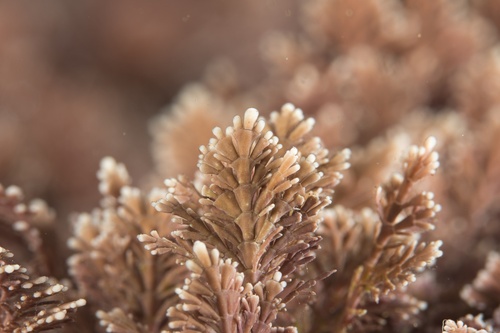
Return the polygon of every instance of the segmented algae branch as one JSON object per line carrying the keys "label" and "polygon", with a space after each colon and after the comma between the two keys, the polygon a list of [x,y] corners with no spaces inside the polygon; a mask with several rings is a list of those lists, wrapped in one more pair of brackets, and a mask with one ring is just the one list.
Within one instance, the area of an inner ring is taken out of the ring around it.
{"label": "segmented algae branch", "polygon": [[84,306],[87,302],[83,299],[79,299],[74,301],[65,302],[61,295],[69,288],[59,283],[54,279],[45,276],[35,277],[30,276],[26,268],[16,263],[12,260],[13,254],[0,246],[0,331],[5,332],[22,333],[46,331],[55,329],[72,320],[72,317],[77,308]]}
{"label": "segmented algae branch", "polygon": [[358,315],[364,315],[367,310],[362,307],[363,298],[370,297],[375,303],[379,303],[381,296],[400,290],[416,280],[415,274],[433,263],[442,253],[439,249],[443,242],[437,241],[427,243],[421,242],[418,237],[419,233],[435,229],[431,221],[442,207],[433,202],[433,193],[423,191],[414,195],[410,192],[414,184],[419,180],[430,175],[434,175],[439,164],[438,155],[434,150],[436,143],[435,137],[429,137],[421,147],[412,146],[403,162],[403,174],[394,174],[388,182],[377,188],[376,197],[377,212],[379,220],[376,225],[371,252],[364,262],[354,271],[349,288],[344,309],[340,318],[339,331],[345,331]]}
{"label": "segmented algae branch", "polygon": [[316,231],[331,208],[333,190],[342,178],[341,172],[348,168],[349,150],[330,152],[323,145],[321,140],[311,134],[314,119],[304,119],[302,111],[287,103],[280,111],[272,113],[269,122],[260,117],[256,109],[248,109],[242,118],[236,115],[232,125],[224,130],[215,127],[209,145],[200,147],[199,175],[191,181],[183,177],[165,180],[168,195],[153,204],[159,212],[170,214],[179,227],[168,236],[155,230],[138,238],[154,254],[178,256],[180,265],[185,265],[190,272],[182,287],[176,290],[181,302],[167,310],[171,331],[195,332],[298,332],[297,324],[307,327],[317,326],[314,331],[346,331],[352,329],[354,323],[366,313],[367,293],[375,303],[390,292],[399,292],[414,279],[414,274],[429,265],[440,255],[440,242],[420,243],[416,234],[431,228],[433,215],[440,209],[432,200],[432,194],[424,192],[410,197],[410,190],[414,182],[433,173],[439,164],[434,149],[435,139],[429,138],[423,147],[411,149],[404,163],[404,176],[395,176],[379,189],[376,201],[380,215],[371,235],[357,234],[361,237],[371,238],[367,255],[358,268],[347,273],[346,285],[338,286],[347,291],[339,301],[343,310],[323,316],[319,313],[308,320],[299,319],[301,312],[316,300],[316,290],[328,288],[337,275],[342,275],[341,267],[320,268],[313,264],[322,239],[337,236]]}
{"label": "segmented algae branch", "polygon": [[5,243],[10,246],[29,259],[24,261],[29,263],[29,269],[15,260],[12,252],[0,245],[0,332],[19,333],[38,332],[58,329],[73,320],[76,310],[86,304],[86,300],[82,298],[73,299],[73,295],[69,294],[69,287],[53,278],[44,275],[49,269],[48,263],[49,257],[45,251],[40,229],[53,222],[54,214],[42,200],[37,199],[28,203],[24,202],[24,194],[18,186],[11,186],[4,188],[0,183],[0,235]]}
{"label": "segmented algae branch", "polygon": [[165,191],[157,188],[145,192],[130,185],[132,181],[124,165],[107,156],[101,162],[101,167],[97,175],[100,181],[99,188],[102,195],[101,206],[90,213],[80,213],[74,217],[75,236],[69,239],[68,245],[77,252],[68,259],[70,273],[74,278],[79,289],[88,298],[92,300],[90,305],[103,326],[109,332],[161,332],[167,328],[168,319],[165,315],[167,309],[178,302],[174,289],[186,274],[185,267],[177,265],[173,256],[153,256],[138,242],[136,235],[154,229],[166,234],[174,230],[167,215],[159,213],[151,206],[151,202],[165,196]]}

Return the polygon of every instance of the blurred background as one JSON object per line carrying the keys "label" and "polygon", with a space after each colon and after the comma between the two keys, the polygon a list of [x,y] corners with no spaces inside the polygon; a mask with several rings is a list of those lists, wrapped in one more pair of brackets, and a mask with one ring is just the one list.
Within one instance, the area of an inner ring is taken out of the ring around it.
{"label": "blurred background", "polygon": [[18,1],[0,4],[0,148],[0,183],[7,185],[15,184],[21,187],[29,198],[38,197],[44,198],[63,220],[70,211],[88,210],[98,202],[96,171],[101,157],[110,155],[125,163],[135,180],[152,170],[148,121],[173,99],[183,85],[200,77],[208,63],[221,56],[231,60],[238,67],[245,68],[244,80],[248,85],[258,81],[265,73],[259,54],[260,42],[265,34],[275,29],[295,30],[298,24],[296,4],[294,0],[251,2],[205,1],[154,1],[138,4],[132,1],[108,2],[95,1],[73,2],[52,0],[45,2]]}

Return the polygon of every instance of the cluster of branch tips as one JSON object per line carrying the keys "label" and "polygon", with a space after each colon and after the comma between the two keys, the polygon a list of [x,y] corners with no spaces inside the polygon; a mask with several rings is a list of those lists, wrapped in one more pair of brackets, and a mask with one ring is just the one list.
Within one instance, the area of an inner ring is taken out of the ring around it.
{"label": "cluster of branch tips", "polygon": [[[350,151],[346,149],[333,154],[324,148],[320,139],[311,135],[314,119],[305,119],[301,111],[286,103],[281,111],[272,113],[269,123],[259,117],[257,110],[249,108],[242,118],[235,117],[232,125],[224,130],[217,128],[213,129],[214,136],[207,146],[200,147],[199,174],[195,181],[189,181],[184,177],[166,180],[168,195],[152,204],[160,212],[170,214],[179,227],[169,235],[162,235],[155,231],[137,237],[154,254],[173,255],[191,272],[183,287],[176,290],[182,302],[168,310],[170,330],[188,332],[295,332],[298,328],[291,326],[282,327],[276,325],[283,311],[293,312],[294,298],[299,297],[306,303],[314,301],[316,283],[328,284],[329,276],[337,267],[320,270],[310,265],[315,259],[322,237],[332,236],[316,232],[332,199],[333,189],[342,178],[341,172],[349,167]],[[343,298],[344,310],[334,316],[333,325],[341,331],[350,328],[355,318],[365,314],[366,292],[378,303],[381,294],[385,295],[414,280],[414,274],[432,263],[442,253],[438,250],[442,242],[420,243],[415,235],[415,229],[420,231],[432,229],[432,219],[440,207],[433,202],[432,193],[420,193],[408,199],[413,183],[425,176],[434,174],[438,164],[434,138],[429,138],[423,147],[411,149],[404,163],[404,176],[396,175],[376,193],[380,221],[375,221],[370,243],[373,247],[369,254],[351,274],[349,291]]]}
{"label": "cluster of branch tips", "polygon": [[[241,333],[352,332],[381,329],[386,325],[396,326],[400,322],[418,325],[418,316],[426,304],[406,291],[407,285],[415,280],[415,276],[441,256],[441,241],[421,242],[420,233],[434,229],[433,219],[440,209],[430,192],[414,193],[413,185],[421,179],[434,174],[439,165],[435,139],[431,137],[420,147],[411,147],[403,162],[402,174],[396,174],[378,188],[374,197],[374,209],[351,210],[341,206],[331,206],[334,190],[349,167],[350,150],[346,149],[331,153],[312,132],[315,121],[290,104],[285,104],[279,112],[273,112],[268,122],[254,109],[248,109],[242,117],[236,116],[227,129],[215,128],[207,146],[200,147],[198,172],[192,181],[185,176],[165,180],[166,189],[155,188],[146,193],[133,186],[125,166],[110,158],[103,158],[98,175],[102,197],[100,208],[74,216],[74,235],[67,243],[76,252],[68,260],[69,270],[81,294],[86,297],[105,331],[114,333],[179,332]],[[1,321],[6,332],[35,332],[55,328],[68,321],[74,310],[87,302],[82,299],[70,302],[54,297],[68,288],[48,278],[31,279],[22,266],[9,263],[10,251],[0,251]],[[19,205],[15,189],[8,189],[1,198],[9,225],[28,210]]]}
{"label": "cluster of branch tips", "polygon": [[0,332],[6,332],[19,333],[36,332],[54,329],[71,320],[70,314],[74,313],[76,309],[86,304],[85,299],[80,299],[73,301],[65,302],[61,296],[68,288],[53,279],[44,276],[32,278],[28,274],[27,269],[12,261],[13,254],[0,246]]}

